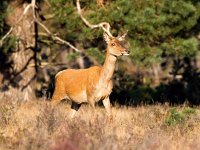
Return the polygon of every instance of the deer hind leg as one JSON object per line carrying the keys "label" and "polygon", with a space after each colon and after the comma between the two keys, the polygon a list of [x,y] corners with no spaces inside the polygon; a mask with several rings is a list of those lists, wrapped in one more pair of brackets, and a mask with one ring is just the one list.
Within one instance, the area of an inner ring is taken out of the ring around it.
{"label": "deer hind leg", "polygon": [[51,102],[54,106],[61,102],[61,100],[63,100],[66,96],[66,92],[65,94],[64,90],[61,90],[55,89]]}
{"label": "deer hind leg", "polygon": [[75,115],[79,108],[80,108],[81,104],[78,104],[74,102],[72,102],[71,109],[71,113],[70,117],[71,119],[74,118]]}

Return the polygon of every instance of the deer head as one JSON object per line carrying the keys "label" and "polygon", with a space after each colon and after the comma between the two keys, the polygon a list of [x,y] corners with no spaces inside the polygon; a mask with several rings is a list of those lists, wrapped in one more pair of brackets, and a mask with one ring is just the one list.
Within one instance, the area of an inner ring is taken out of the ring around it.
{"label": "deer head", "polygon": [[104,39],[106,42],[108,46],[107,51],[108,52],[112,55],[116,56],[116,57],[124,55],[129,55],[129,51],[128,49],[129,45],[128,42],[125,41],[125,36],[127,35],[127,31],[123,34],[119,36],[115,37],[111,34],[110,29],[110,24],[106,22],[102,22],[97,24],[92,24],[85,19],[82,13],[82,11],[80,5],[80,1],[78,0],[76,2],[78,14],[80,15],[80,17],[85,24],[86,25],[90,28],[92,29],[97,28],[101,28],[103,29],[105,33],[104,34]]}
{"label": "deer head", "polygon": [[116,56],[116,57],[124,55],[129,55],[129,51],[128,49],[129,45],[128,42],[126,42],[125,38],[127,34],[127,32],[125,32],[125,33],[121,35],[116,37],[112,37],[110,36],[106,33],[104,33],[104,40],[106,41],[108,48],[107,47],[107,52],[111,54],[112,55]]}

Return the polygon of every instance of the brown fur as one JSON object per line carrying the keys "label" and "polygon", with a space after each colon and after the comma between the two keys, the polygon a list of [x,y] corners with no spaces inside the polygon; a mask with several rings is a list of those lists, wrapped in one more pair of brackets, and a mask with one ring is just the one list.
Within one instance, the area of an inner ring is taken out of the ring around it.
{"label": "brown fur", "polygon": [[129,54],[127,49],[124,45],[124,39],[125,35],[119,37],[111,38],[107,35],[105,33],[104,38],[107,43],[107,47],[106,58],[103,66],[95,66],[85,69],[67,69],[60,72],[56,75],[55,80],[55,90],[52,98],[52,102],[54,105],[60,102],[64,98],[68,99],[72,101],[72,117],[73,117],[75,113],[79,108],[81,103],[85,103],[86,102],[90,104],[93,108],[95,107],[95,103],[100,100],[103,100],[103,103],[109,115],[110,113],[110,103],[109,96],[112,91],[113,86],[112,82],[112,78],[115,67],[115,64],[118,56],[125,55]]}

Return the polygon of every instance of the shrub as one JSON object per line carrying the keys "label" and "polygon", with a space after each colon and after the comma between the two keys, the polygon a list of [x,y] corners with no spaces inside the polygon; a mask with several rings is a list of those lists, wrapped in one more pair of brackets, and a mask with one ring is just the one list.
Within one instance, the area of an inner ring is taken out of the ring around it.
{"label": "shrub", "polygon": [[189,108],[185,108],[181,111],[179,111],[175,108],[173,108],[170,110],[170,114],[169,116],[165,121],[166,124],[170,126],[171,125],[175,125],[179,123],[181,123],[185,121],[189,118],[191,117],[189,116],[196,114],[196,110],[192,108],[188,107]]}

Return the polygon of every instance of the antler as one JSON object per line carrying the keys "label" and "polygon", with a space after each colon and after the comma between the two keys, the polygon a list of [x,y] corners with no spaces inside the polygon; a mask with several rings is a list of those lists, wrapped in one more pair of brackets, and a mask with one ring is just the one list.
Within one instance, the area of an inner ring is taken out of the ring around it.
{"label": "antler", "polygon": [[98,24],[92,25],[94,24],[89,23],[84,17],[82,14],[81,8],[80,5],[80,1],[78,0],[76,1],[77,9],[78,13],[83,21],[88,27],[92,29],[97,28],[102,28],[110,37],[114,37],[113,36],[110,32],[110,24],[106,22],[102,22]]}

